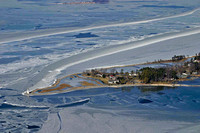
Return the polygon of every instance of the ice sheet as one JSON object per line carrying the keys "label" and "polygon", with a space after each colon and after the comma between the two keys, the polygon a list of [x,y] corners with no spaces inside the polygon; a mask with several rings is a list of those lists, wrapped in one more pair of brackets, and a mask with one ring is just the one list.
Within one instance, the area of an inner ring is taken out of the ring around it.
{"label": "ice sheet", "polygon": [[[194,13],[200,9],[198,7],[197,9],[185,13],[172,16],[160,18],[153,19],[140,21],[132,22],[122,23],[106,25],[91,27],[79,29],[72,30],[68,30],[64,28],[60,29],[55,29],[45,30],[35,31],[28,33],[18,33],[18,36],[14,35],[10,34],[12,35],[3,36],[3,34],[1,39],[0,37],[0,44],[12,42],[26,40],[35,38],[39,38],[49,36],[63,34],[75,32],[81,32],[85,31],[98,29],[105,28],[116,27],[132,25],[147,23],[169,19],[176,18],[193,14]],[[8,36],[10,37],[7,37]],[[10,39],[7,39],[8,38]]]}
{"label": "ice sheet", "polygon": [[[162,59],[168,59],[175,55],[181,54],[192,55],[199,52],[200,44],[199,34],[200,19],[199,0],[194,0],[190,1],[186,0],[145,0],[141,1],[127,0],[110,0],[104,4],[81,4],[65,5],[51,4],[57,2],[63,2],[63,0],[1,0],[0,5],[0,82],[0,132],[36,132],[41,129],[41,132],[80,132],[80,130],[84,132],[131,132],[130,130],[137,132],[195,132],[199,130],[199,104],[200,102],[198,88],[180,88],[176,89],[154,88],[138,88],[140,89],[122,88],[117,89],[109,88],[93,89],[55,95],[45,96],[27,97],[20,94],[29,88],[34,89],[47,86],[51,84],[58,78],[74,73],[93,68],[141,63]],[[86,1],[84,0],[66,0],[69,2]],[[200,80],[196,80],[187,84],[193,83],[198,84]]]}

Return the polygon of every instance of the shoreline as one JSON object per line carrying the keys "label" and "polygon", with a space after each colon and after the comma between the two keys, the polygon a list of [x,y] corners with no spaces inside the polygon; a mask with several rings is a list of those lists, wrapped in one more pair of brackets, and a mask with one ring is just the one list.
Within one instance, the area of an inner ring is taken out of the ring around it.
{"label": "shoreline", "polygon": [[[142,63],[136,64],[126,65],[118,66],[114,66],[102,68],[103,69],[108,69],[120,67],[119,68],[134,66],[143,65],[157,64],[160,63],[173,63],[173,61],[169,60],[161,60],[163,61],[159,61],[155,62],[157,61],[151,62]],[[59,84],[62,79],[72,76],[80,74],[83,74],[81,73],[73,73],[75,74],[71,74],[58,79],[55,79],[54,83],[48,87],[36,89],[34,90],[28,90],[26,91],[34,92],[38,90],[44,89],[48,89],[54,87],[55,87]],[[183,59],[180,61],[174,62],[177,63],[182,62],[190,58],[195,57],[193,56],[189,57],[188,57],[184,59]],[[26,92],[21,93],[24,95],[25,95]],[[92,78],[95,80],[98,80],[94,78]],[[83,76],[86,78],[89,78],[87,77]]]}
{"label": "shoreline", "polygon": [[162,83],[149,84],[145,84],[139,83],[141,84],[132,84],[116,85],[107,85],[95,86],[79,87],[73,87],[69,89],[65,90],[61,90],[60,93],[55,92],[41,93],[33,94],[32,92],[28,94],[23,93],[25,94],[23,95],[30,96],[34,96],[49,95],[54,95],[62,93],[66,93],[80,90],[95,89],[104,88],[104,87],[109,88],[113,88],[128,87],[136,87],[134,86],[139,87],[156,87],[160,86],[165,87],[200,87],[200,85],[196,85],[180,84],[170,84],[172,83],[168,84]]}

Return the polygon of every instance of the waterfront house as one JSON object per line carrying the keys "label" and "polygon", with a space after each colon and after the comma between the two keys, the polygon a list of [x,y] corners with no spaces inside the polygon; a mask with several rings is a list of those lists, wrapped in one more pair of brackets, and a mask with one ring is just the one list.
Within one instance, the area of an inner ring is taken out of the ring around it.
{"label": "waterfront house", "polygon": [[197,72],[192,72],[192,75],[197,75],[199,73]]}
{"label": "waterfront house", "polygon": [[200,63],[200,60],[195,60],[192,62],[199,63]]}
{"label": "waterfront house", "polygon": [[111,75],[108,77],[112,80],[116,80],[116,77],[112,75]]}
{"label": "waterfront house", "polygon": [[181,60],[185,58],[185,55],[178,55],[180,56],[174,55],[174,57],[172,57],[172,61],[177,61]]}
{"label": "waterfront house", "polygon": [[103,77],[103,74],[96,74],[97,77]]}
{"label": "waterfront house", "polygon": [[185,73],[182,73],[181,78],[186,78],[190,75],[189,74]]}
{"label": "waterfront house", "polygon": [[115,84],[119,83],[119,80],[108,80],[108,84]]}
{"label": "waterfront house", "polygon": [[183,78],[187,78],[189,75],[190,74],[184,73],[179,73],[176,75],[179,79]]}

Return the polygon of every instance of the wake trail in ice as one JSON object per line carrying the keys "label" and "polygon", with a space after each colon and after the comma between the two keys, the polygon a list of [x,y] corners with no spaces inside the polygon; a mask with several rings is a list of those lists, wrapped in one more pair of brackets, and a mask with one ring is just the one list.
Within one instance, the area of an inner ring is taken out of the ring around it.
{"label": "wake trail in ice", "polygon": [[29,109],[27,108],[36,109],[47,109],[50,107],[44,106],[34,106],[28,105],[30,106],[26,105],[12,103],[4,102],[0,105],[0,109]]}
{"label": "wake trail in ice", "polygon": [[66,34],[67,33],[78,32],[90,30],[105,28],[116,27],[118,27],[132,25],[140,24],[152,22],[164,20],[174,18],[186,16],[190,15],[194,13],[200,9],[200,8],[198,8],[191,11],[176,15],[172,16],[165,17],[161,18],[157,18],[148,20],[145,20],[133,22],[129,22],[113,24],[103,25],[102,26],[88,27],[79,29],[71,30],[65,28],[59,29],[55,29],[45,30],[35,31],[28,33],[24,33],[23,37],[11,36],[7,38],[7,41],[3,35],[1,39],[0,37],[0,43],[7,43],[17,41],[21,41],[35,38],[51,36],[52,35]]}
{"label": "wake trail in ice", "polygon": [[85,98],[87,99],[84,99],[70,103],[65,104],[63,105],[59,105],[55,107],[58,108],[70,107],[82,105],[88,103],[90,100],[90,98]]}

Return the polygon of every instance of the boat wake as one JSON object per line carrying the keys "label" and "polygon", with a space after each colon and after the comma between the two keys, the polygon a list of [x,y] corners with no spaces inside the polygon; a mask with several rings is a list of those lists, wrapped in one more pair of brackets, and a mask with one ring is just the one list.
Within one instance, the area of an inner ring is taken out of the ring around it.
{"label": "boat wake", "polygon": [[0,105],[0,109],[31,109],[29,108],[34,109],[49,109],[49,107],[45,106],[30,106],[18,104],[11,103],[5,102],[4,103]]}
{"label": "boat wake", "polygon": [[74,102],[66,104],[56,106],[56,108],[58,108],[71,107],[76,106],[83,105],[89,102],[90,100],[90,98],[85,98],[87,99],[84,99]]}

